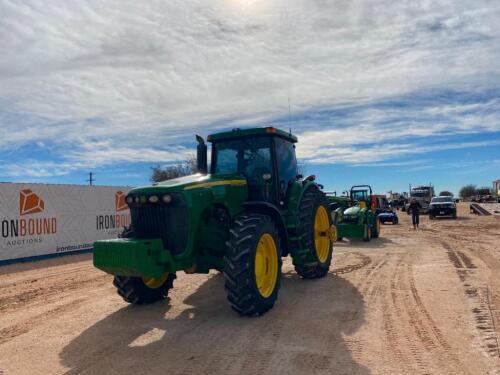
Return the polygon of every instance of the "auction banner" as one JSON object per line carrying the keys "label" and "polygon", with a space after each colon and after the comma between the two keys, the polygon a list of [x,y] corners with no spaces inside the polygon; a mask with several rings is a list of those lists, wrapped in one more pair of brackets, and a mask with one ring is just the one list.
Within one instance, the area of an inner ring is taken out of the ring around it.
{"label": "auction banner", "polygon": [[124,197],[130,188],[125,187],[69,185],[40,184],[0,183],[0,263],[14,259],[32,257],[91,249],[95,240],[115,238],[122,232],[124,226],[130,225],[130,213]]}

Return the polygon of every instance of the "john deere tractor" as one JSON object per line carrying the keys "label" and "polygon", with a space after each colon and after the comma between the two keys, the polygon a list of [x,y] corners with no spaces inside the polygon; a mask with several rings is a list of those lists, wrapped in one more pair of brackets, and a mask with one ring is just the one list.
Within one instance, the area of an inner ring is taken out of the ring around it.
{"label": "john deere tractor", "polygon": [[376,214],[376,207],[373,203],[372,194],[372,188],[368,185],[357,185],[350,188],[349,201],[351,206],[346,209],[342,206],[335,211],[332,216],[335,220],[337,232],[337,239],[341,241],[343,237],[352,238],[361,238],[365,241],[370,241],[371,238],[378,238],[380,233],[380,221]]}
{"label": "john deere tractor", "polygon": [[125,198],[131,212],[131,224],[118,239],[98,241],[94,244],[94,266],[114,276],[114,285],[125,301],[135,304],[147,304],[165,298],[172,287],[178,271],[189,273],[208,273],[210,269],[223,271],[227,298],[232,308],[242,315],[261,315],[273,307],[280,288],[282,257],[291,255],[296,272],[304,279],[314,279],[327,275],[332,259],[332,242],[337,238],[325,196],[313,176],[305,178],[298,176],[295,149],[296,137],[278,129],[267,127],[232,131],[214,134],[208,137],[212,147],[210,172],[207,168],[207,146],[202,137],[198,136],[197,165],[199,173],[131,190]]}

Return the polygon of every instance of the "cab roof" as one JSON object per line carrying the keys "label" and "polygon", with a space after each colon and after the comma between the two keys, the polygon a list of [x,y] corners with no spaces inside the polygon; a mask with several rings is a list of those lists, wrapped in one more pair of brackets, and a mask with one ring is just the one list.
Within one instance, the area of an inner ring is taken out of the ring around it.
{"label": "cab roof", "polygon": [[210,142],[215,142],[219,141],[237,139],[246,138],[250,138],[262,136],[270,136],[279,137],[293,143],[297,143],[297,137],[292,134],[276,128],[272,127],[265,127],[261,128],[239,129],[234,129],[231,131],[216,133],[208,136],[207,139]]}

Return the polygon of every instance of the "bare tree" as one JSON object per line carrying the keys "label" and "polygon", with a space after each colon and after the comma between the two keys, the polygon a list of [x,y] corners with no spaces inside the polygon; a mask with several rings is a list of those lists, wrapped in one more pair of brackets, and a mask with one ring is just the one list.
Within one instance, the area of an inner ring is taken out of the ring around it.
{"label": "bare tree", "polygon": [[462,187],[459,192],[459,196],[462,198],[469,198],[475,195],[476,193],[476,185],[470,184]]}
{"label": "bare tree", "polygon": [[488,187],[479,187],[481,188],[477,188],[475,194],[478,195],[490,195],[491,193],[491,189]]}
{"label": "bare tree", "polygon": [[194,155],[190,155],[187,160],[179,164],[165,166],[164,168],[159,165],[150,169],[152,169],[152,173],[150,178],[151,182],[159,182],[193,174],[196,173],[197,165],[196,158]]}

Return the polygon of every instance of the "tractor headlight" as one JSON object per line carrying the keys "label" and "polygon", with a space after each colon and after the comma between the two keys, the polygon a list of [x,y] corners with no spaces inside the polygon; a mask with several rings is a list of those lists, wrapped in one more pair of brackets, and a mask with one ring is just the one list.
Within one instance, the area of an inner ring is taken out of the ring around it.
{"label": "tractor headlight", "polygon": [[151,203],[157,203],[159,201],[159,197],[156,195],[151,195],[150,197],[149,195],[148,201]]}
{"label": "tractor headlight", "polygon": [[162,201],[167,204],[171,202],[172,202],[172,196],[169,194],[164,194],[162,197]]}
{"label": "tractor headlight", "polygon": [[136,198],[135,196],[134,202],[137,204],[141,203],[140,202],[140,198],[138,195]]}
{"label": "tractor headlight", "polygon": [[128,204],[132,204],[134,200],[132,196],[127,196],[126,201]]}

